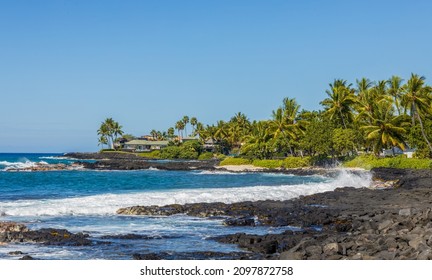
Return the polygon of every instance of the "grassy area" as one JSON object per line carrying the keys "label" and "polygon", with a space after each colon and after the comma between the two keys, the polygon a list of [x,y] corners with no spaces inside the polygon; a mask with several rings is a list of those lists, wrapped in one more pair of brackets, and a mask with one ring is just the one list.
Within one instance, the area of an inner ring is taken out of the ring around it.
{"label": "grassy area", "polygon": [[129,154],[134,154],[130,152],[120,151],[115,150],[111,149],[102,149],[104,150],[100,150],[100,153],[114,153]]}
{"label": "grassy area", "polygon": [[371,169],[377,167],[405,168],[422,169],[432,169],[432,160],[426,159],[406,158],[402,156],[387,158],[377,158],[372,155],[362,155],[357,157],[352,160],[343,163],[343,167]]}
{"label": "grassy area", "polygon": [[252,164],[256,167],[271,168],[279,168],[283,167],[283,160],[253,160]]}
{"label": "grassy area", "polygon": [[305,158],[297,157],[288,157],[282,160],[274,160],[270,159],[262,160],[257,160],[259,159],[252,160],[241,158],[226,157],[220,164],[221,166],[228,165],[246,165],[251,164],[257,167],[270,168],[270,169],[279,168],[299,168],[311,166],[311,162],[309,157],[303,157]]}
{"label": "grassy area", "polygon": [[229,165],[247,165],[251,164],[251,161],[249,159],[239,158],[230,157],[226,157],[225,159],[220,162],[220,166]]}
{"label": "grassy area", "polygon": [[143,152],[136,154],[139,156],[144,158],[159,159],[160,157],[160,151],[158,150],[154,150],[150,152]]}

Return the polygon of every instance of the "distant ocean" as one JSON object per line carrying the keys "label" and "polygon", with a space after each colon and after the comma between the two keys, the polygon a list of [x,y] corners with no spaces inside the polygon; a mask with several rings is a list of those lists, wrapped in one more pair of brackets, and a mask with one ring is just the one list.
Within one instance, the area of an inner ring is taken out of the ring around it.
{"label": "distant ocean", "polygon": [[33,244],[9,244],[0,246],[0,259],[16,259],[20,256],[9,255],[8,252],[19,251],[40,259],[131,259],[133,253],[144,253],[207,251],[223,252],[242,251],[234,245],[221,244],[209,239],[215,236],[239,232],[262,234],[284,231],[288,228],[254,227],[224,227],[221,219],[206,219],[177,215],[169,217],[122,216],[114,214],[121,207],[140,205],[163,205],[175,203],[214,202],[226,202],[253,201],[269,199],[284,200],[308,194],[332,190],[337,187],[348,186],[360,187],[368,184],[370,179],[343,172],[336,178],[328,178],[320,176],[297,176],[286,174],[262,173],[239,173],[196,171],[168,171],[154,170],[132,171],[92,171],[86,170],[31,172],[6,172],[10,168],[23,168],[39,163],[73,163],[75,159],[65,158],[60,154],[0,154],[0,220],[22,222],[32,229],[47,228],[63,228],[73,232],[84,232],[90,234],[91,238],[96,241],[103,235],[139,234],[149,238],[137,240],[125,240],[113,238],[109,244],[77,247],[69,246],[48,246]]}

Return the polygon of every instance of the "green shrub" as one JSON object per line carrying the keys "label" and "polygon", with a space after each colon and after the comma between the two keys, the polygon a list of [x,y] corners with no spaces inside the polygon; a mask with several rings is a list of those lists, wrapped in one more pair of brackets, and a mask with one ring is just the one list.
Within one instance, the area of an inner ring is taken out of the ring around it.
{"label": "green shrub", "polygon": [[432,169],[432,160],[428,159],[406,158],[405,156],[401,156],[384,158],[378,158],[372,155],[362,155],[342,164],[345,167],[370,169],[378,167],[404,168],[423,169]]}
{"label": "green shrub", "polygon": [[251,161],[247,159],[241,158],[226,157],[225,159],[220,162],[221,167],[222,166],[227,165],[246,165],[251,164]]}
{"label": "green shrub", "polygon": [[299,168],[311,166],[311,159],[308,157],[288,157],[283,160],[283,167],[288,168]]}
{"label": "green shrub", "polygon": [[180,151],[178,155],[178,158],[181,159],[197,159],[198,157],[198,152],[191,148],[188,148],[180,147]]}
{"label": "green shrub", "polygon": [[272,160],[269,159],[265,160],[254,160],[252,164],[257,167],[269,168],[272,169],[276,168],[280,168],[282,167],[284,163],[283,160]]}
{"label": "green shrub", "polygon": [[216,158],[222,161],[226,158],[227,158],[227,156],[223,154],[218,154],[217,153]]}
{"label": "green shrub", "polygon": [[163,159],[175,159],[179,158],[180,152],[180,147],[174,146],[170,146],[163,148],[160,152],[160,158]]}
{"label": "green shrub", "polygon": [[100,151],[101,153],[106,152],[116,152],[116,150],[114,149],[101,149]]}
{"label": "green shrub", "polygon": [[160,158],[160,155],[161,151],[159,150],[155,150],[148,152],[144,152],[137,154],[140,156],[145,158],[149,158],[156,159]]}
{"label": "green shrub", "polygon": [[203,154],[199,155],[198,159],[201,160],[209,160],[213,159],[214,155],[213,157],[213,153],[209,152],[204,152],[206,153],[201,153]]}

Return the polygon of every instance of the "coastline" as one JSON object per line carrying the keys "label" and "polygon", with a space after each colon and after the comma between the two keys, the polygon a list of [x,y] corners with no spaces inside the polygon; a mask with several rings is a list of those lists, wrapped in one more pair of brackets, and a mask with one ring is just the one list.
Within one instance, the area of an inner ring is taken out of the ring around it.
{"label": "coastline", "polygon": [[[273,200],[247,201],[232,203],[203,203],[177,204],[161,206],[134,206],[117,209],[117,215],[137,215],[156,216],[185,215],[209,219],[217,218],[224,226],[251,227],[267,226],[287,229],[283,233],[259,235],[242,233],[236,230],[237,233],[210,238],[221,243],[235,244],[246,251],[242,253],[223,253],[198,251],[185,254],[179,253],[169,254],[163,251],[150,254],[135,254],[130,258],[139,259],[212,259],[216,258],[221,259],[432,259],[432,170],[377,168],[370,171],[373,175],[373,184],[366,188],[360,188],[344,187],[329,191],[282,201]],[[83,167],[87,164],[91,170],[137,170],[153,168],[164,170],[208,170],[212,172],[257,173],[280,173],[304,176],[317,175],[333,177],[342,172],[350,173],[360,176],[370,172],[362,169],[342,168],[265,169],[250,165],[218,166],[218,161],[164,161],[150,160],[127,154],[103,156],[95,160],[95,154],[82,154],[81,160],[93,159],[92,163],[84,161],[79,162]],[[50,235],[43,231],[29,231],[18,225],[13,229],[0,230],[0,242],[17,242],[23,235],[28,242],[43,242],[47,244],[67,244],[67,239],[52,239]],[[77,243],[87,244],[86,237],[77,234]],[[126,234],[124,238],[136,239],[133,234]],[[71,236],[69,232],[64,232],[65,236]],[[54,231],[61,232],[61,228]]]}
{"label": "coastline", "polygon": [[[258,253],[262,259],[361,259],[365,260],[378,259],[382,260],[399,259],[432,259],[432,193],[431,188],[432,170],[403,170],[384,168],[373,169],[374,180],[385,180],[391,177],[395,183],[394,187],[379,189],[347,187],[285,201],[271,201],[243,202],[230,204],[218,203],[200,203],[181,205],[169,205],[161,207],[144,207],[136,206],[118,210],[117,214],[128,215],[164,215],[183,214],[202,217],[221,216],[229,216],[224,225],[260,226],[260,224],[275,226],[295,226],[302,230],[288,230],[280,234],[254,235],[239,233],[215,238],[218,242],[236,244],[242,248],[254,253]],[[147,259],[152,257],[144,255],[140,259]]]}

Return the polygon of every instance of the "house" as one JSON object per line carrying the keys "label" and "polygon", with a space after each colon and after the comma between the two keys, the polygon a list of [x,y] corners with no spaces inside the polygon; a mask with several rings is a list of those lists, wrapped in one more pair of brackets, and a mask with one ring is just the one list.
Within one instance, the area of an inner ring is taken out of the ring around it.
{"label": "house", "polygon": [[209,138],[204,142],[203,149],[208,152],[215,152],[219,147],[219,143],[213,139]]}
{"label": "house", "polygon": [[416,150],[417,149],[407,148],[403,150],[398,147],[394,147],[393,149],[384,149],[381,154],[381,156],[385,157],[392,156],[402,155],[402,154],[406,155],[407,158],[412,158],[414,153]]}
{"label": "house", "polygon": [[190,141],[195,141],[200,140],[194,137],[184,137],[180,139],[182,140],[181,141],[182,143]]}
{"label": "house", "polygon": [[159,150],[163,148],[168,146],[168,141],[158,141],[138,140],[131,140],[133,141],[125,142],[123,150],[137,152],[144,152],[156,150]]}

